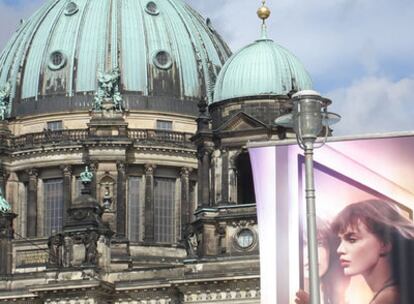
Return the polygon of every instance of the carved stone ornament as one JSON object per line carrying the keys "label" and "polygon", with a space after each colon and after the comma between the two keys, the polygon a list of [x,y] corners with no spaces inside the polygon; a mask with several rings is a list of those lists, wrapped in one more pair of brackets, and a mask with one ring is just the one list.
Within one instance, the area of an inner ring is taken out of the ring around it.
{"label": "carved stone ornament", "polygon": [[61,234],[57,234],[50,237],[49,236],[48,244],[49,252],[48,267],[61,267],[63,264],[62,248],[63,242],[63,237]]}
{"label": "carved stone ornament", "polygon": [[11,86],[9,82],[7,82],[0,90],[0,120],[5,120],[7,115],[8,115],[9,102],[10,100]]}
{"label": "carved stone ornament", "polygon": [[122,111],[123,105],[122,107],[123,99],[119,90],[120,82],[120,69],[116,66],[111,72],[107,73],[98,72],[98,89],[95,94],[94,101],[94,110],[101,111],[99,110],[104,110],[103,104],[108,101],[112,102],[112,109]]}

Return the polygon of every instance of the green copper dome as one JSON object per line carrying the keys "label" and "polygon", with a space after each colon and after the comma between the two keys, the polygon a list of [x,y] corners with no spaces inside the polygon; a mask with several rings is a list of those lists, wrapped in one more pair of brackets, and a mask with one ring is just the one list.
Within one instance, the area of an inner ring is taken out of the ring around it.
{"label": "green copper dome", "polygon": [[[0,90],[10,84],[10,100],[14,107],[23,107],[17,104],[37,103],[35,107],[25,109],[39,110],[42,106],[46,112],[54,109],[53,103],[59,102],[73,108],[81,107],[91,100],[97,88],[97,79],[99,72],[108,73],[118,67],[120,71],[120,90],[127,102],[135,103],[140,98],[142,104],[154,102],[142,97],[159,97],[174,99],[179,101],[196,100],[206,95],[212,96],[213,82],[222,66],[230,55],[230,50],[210,24],[182,0],[48,0],[31,18],[23,22],[0,56]],[[55,101],[45,102],[53,97]]]}
{"label": "green copper dome", "polygon": [[214,102],[222,101],[233,98],[263,95],[285,95],[293,89],[302,90],[312,88],[312,82],[309,75],[299,60],[287,50],[269,39],[261,39],[243,48],[232,56],[226,63],[219,74],[215,85],[214,96]]}

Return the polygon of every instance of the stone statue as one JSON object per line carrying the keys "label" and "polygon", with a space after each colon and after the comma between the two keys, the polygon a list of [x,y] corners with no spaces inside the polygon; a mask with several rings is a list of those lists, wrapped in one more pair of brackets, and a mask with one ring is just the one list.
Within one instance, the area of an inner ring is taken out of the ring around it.
{"label": "stone statue", "polygon": [[0,189],[0,213],[10,213],[11,211],[11,207],[9,203],[6,200],[3,195],[1,188]]}
{"label": "stone statue", "polygon": [[72,266],[73,252],[72,254],[73,248],[73,241],[71,237],[65,236],[63,242],[64,249],[63,256],[63,265],[66,267],[70,267]]}
{"label": "stone statue", "polygon": [[199,241],[196,233],[192,233],[187,237],[189,255],[192,256],[196,256],[198,251]]}
{"label": "stone statue", "polygon": [[80,174],[80,178],[82,183],[89,183],[91,182],[93,177],[93,173],[89,171],[89,170],[88,166],[86,166],[84,171]]}
{"label": "stone statue", "polygon": [[91,231],[85,238],[85,263],[88,264],[96,265],[98,260],[97,242],[99,238],[99,236],[95,231]]}
{"label": "stone statue", "polygon": [[116,66],[110,73],[106,73],[98,72],[98,89],[95,94],[94,101],[94,110],[103,110],[103,102],[108,100],[112,102],[113,109],[120,111],[122,111],[122,104],[123,100],[119,90],[120,76],[120,69]]}
{"label": "stone statue", "polygon": [[11,90],[11,86],[9,82],[7,82],[4,86],[4,87],[0,89],[0,120],[5,120],[5,119],[7,115],[9,104]]}
{"label": "stone statue", "polygon": [[49,238],[48,243],[49,253],[49,257],[48,262],[49,266],[61,267],[63,262],[62,257],[62,252],[61,250],[63,243],[62,235],[58,234],[50,237]]}
{"label": "stone statue", "polygon": [[111,206],[112,201],[112,197],[110,193],[110,189],[109,186],[106,186],[103,198],[103,207],[107,210],[109,210]]}

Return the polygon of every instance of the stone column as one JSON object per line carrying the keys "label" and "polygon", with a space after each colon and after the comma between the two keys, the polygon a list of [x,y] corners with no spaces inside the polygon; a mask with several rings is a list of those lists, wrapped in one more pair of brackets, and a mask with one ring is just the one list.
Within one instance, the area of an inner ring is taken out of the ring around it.
{"label": "stone column", "polygon": [[210,163],[211,153],[205,148],[201,148],[198,153],[199,164],[198,177],[198,190],[199,208],[208,207],[210,204]]}
{"label": "stone column", "polygon": [[6,190],[6,186],[7,176],[8,175],[6,170],[2,167],[4,166],[0,166],[0,186],[1,194],[2,192],[5,197]]}
{"label": "stone column", "polygon": [[224,151],[222,155],[222,200],[224,203],[228,203],[229,201],[229,158],[228,151]]}
{"label": "stone column", "polygon": [[0,212],[0,275],[7,275],[12,273],[12,245],[11,241],[13,238],[13,220],[17,215],[13,213],[4,213]]}
{"label": "stone column", "polygon": [[184,229],[190,224],[191,218],[191,212],[190,191],[190,186],[189,177],[192,170],[191,168],[182,167],[180,174],[181,182],[181,221],[182,229]]}
{"label": "stone column", "polygon": [[35,237],[38,235],[37,222],[37,200],[38,192],[37,194],[38,178],[38,173],[37,169],[33,168],[33,169],[28,170],[29,178],[28,190],[27,215],[27,237]]}
{"label": "stone column", "polygon": [[72,167],[69,165],[65,165],[60,167],[63,172],[63,222],[65,223],[67,216],[67,212],[70,207],[71,207],[72,197]]}
{"label": "stone column", "polygon": [[236,158],[237,160],[238,154],[239,153],[233,154],[229,153],[228,158],[229,158],[228,163],[229,164],[228,171],[228,199],[230,203],[237,203],[238,199],[237,173]]}
{"label": "stone column", "polygon": [[154,201],[154,173],[155,165],[150,164],[146,164],[145,167],[145,215],[144,242],[154,242]]}
{"label": "stone column", "polygon": [[126,236],[126,179],[125,164],[121,162],[117,162],[117,197],[116,210],[117,214],[116,223],[117,231],[116,229],[117,236],[122,238]]}
{"label": "stone column", "polygon": [[98,163],[94,162],[92,163],[90,163],[89,168],[92,173],[93,173],[93,177],[91,182],[90,185],[91,196],[96,199],[97,197],[97,179]]}

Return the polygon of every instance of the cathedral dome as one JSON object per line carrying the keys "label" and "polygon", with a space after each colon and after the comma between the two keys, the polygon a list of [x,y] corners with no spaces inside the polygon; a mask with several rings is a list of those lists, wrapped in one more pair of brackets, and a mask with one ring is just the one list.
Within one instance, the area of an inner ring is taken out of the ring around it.
{"label": "cathedral dome", "polygon": [[300,61],[290,52],[270,39],[262,38],[243,48],[232,56],[226,63],[222,69],[216,81],[214,93],[214,102],[235,98],[265,95],[285,95],[293,89],[299,90],[312,89],[312,82],[308,73]]}
{"label": "cathedral dome", "polygon": [[0,89],[7,88],[10,99],[9,105],[12,117],[37,113],[60,112],[90,109],[94,94],[97,89],[97,78],[100,73],[109,73],[118,67],[120,71],[120,89],[126,108],[174,112],[194,115],[197,111],[196,100],[205,95],[211,96],[213,81],[224,63],[230,55],[230,50],[210,24],[181,0],[124,0],[120,1],[102,0],[50,0],[29,19],[23,22],[0,56]]}

